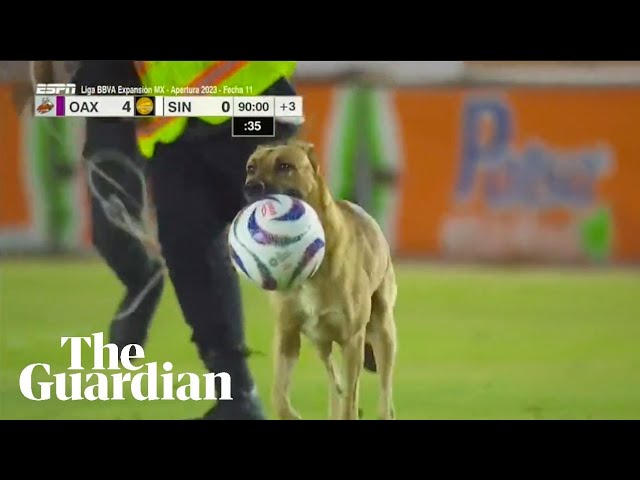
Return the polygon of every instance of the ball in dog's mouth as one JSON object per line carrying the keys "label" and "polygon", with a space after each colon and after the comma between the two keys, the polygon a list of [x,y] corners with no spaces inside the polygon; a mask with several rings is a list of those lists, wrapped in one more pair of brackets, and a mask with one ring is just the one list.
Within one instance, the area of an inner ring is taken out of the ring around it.
{"label": "ball in dog's mouth", "polygon": [[302,191],[301,193],[298,189],[292,188],[290,189],[288,189],[284,192],[283,193],[289,196],[303,200],[303,198]]}

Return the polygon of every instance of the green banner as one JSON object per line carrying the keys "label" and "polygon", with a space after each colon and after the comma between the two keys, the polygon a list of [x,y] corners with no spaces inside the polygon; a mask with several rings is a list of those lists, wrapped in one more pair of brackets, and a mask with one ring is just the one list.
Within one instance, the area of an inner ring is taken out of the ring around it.
{"label": "green banner", "polygon": [[80,158],[79,130],[83,127],[77,119],[33,118],[30,123],[29,135],[30,163],[32,168],[36,210],[43,242],[46,249],[53,252],[66,251],[78,248],[80,241],[78,235],[82,225],[82,209],[79,203],[78,190],[80,178],[75,172]]}
{"label": "green banner", "polygon": [[401,169],[400,131],[391,91],[384,88],[355,85],[339,88],[335,94],[332,115],[329,128],[328,175],[329,187],[336,198],[353,201],[361,206],[380,223],[389,241],[393,246],[397,213],[398,195],[398,179]]}

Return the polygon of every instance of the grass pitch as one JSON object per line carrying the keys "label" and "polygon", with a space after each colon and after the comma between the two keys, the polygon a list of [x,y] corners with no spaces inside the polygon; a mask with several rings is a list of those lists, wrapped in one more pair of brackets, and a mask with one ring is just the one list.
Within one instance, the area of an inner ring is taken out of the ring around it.
{"label": "grass pitch", "polygon": [[[573,272],[398,266],[399,298],[396,314],[399,338],[399,350],[395,384],[395,407],[399,419],[640,419],[640,275],[636,272]],[[177,419],[197,417],[211,406],[208,402],[155,401],[149,402],[29,401],[21,395],[17,379],[24,366],[38,362],[49,363],[57,373],[68,367],[68,350],[60,348],[60,336],[85,336],[104,330],[123,291],[112,273],[100,261],[14,261],[4,261],[0,268],[0,419]],[[175,372],[204,373],[171,287],[168,283],[146,347],[146,361],[173,362]],[[250,360],[260,391],[267,404],[271,382],[273,315],[262,291],[244,283],[249,347],[266,353]],[[325,419],[328,395],[325,373],[306,340],[295,375],[292,396],[293,404],[305,419]],[[365,418],[376,418],[377,377],[365,373],[360,392]]]}

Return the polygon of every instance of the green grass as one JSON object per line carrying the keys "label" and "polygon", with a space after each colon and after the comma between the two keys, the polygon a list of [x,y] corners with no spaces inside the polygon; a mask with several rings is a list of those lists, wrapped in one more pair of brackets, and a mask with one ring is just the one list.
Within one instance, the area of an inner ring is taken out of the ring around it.
{"label": "green grass", "polygon": [[[398,268],[399,300],[396,313],[399,337],[399,351],[395,385],[395,410],[400,419],[640,419],[640,274],[632,272],[573,272],[454,268],[409,266]],[[176,419],[196,417],[211,406],[205,402],[155,401],[88,402],[28,401],[18,389],[18,375],[26,365],[37,362],[50,363],[57,373],[68,367],[68,350],[60,348],[60,336],[81,336],[105,330],[122,289],[102,262],[6,261],[1,265],[0,289],[0,419]],[[148,361],[172,361],[175,372],[189,371],[203,373],[172,290],[169,286],[152,327],[146,351]],[[248,284],[244,287],[249,342],[251,347],[266,353],[251,358],[259,389],[266,401],[271,382],[271,338],[274,317],[263,293]],[[294,405],[305,419],[324,419],[328,397],[325,373],[307,342],[295,374],[292,398]],[[360,399],[366,418],[375,418],[377,397],[376,377],[367,373],[363,380]]]}

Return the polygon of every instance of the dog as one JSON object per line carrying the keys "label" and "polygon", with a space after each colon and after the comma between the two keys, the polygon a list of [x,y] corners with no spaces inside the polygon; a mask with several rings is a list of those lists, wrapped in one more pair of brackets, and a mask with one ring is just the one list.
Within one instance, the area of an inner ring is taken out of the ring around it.
{"label": "dog", "polygon": [[[275,367],[272,400],[275,413],[278,419],[300,419],[290,400],[291,378],[299,355],[302,334],[314,345],[327,372],[330,384],[329,419],[358,420],[359,404],[359,384],[363,367],[379,376],[379,419],[395,419],[392,391],[397,344],[394,311],[397,294],[396,280],[389,246],[377,222],[360,207],[348,201],[334,200],[321,174],[313,145],[297,138],[285,144],[258,147],[247,161],[244,193],[247,201],[252,202],[266,195],[279,193],[299,198],[315,209],[324,227],[326,244],[324,260],[315,274],[299,287],[291,290],[269,292],[277,314],[274,342]],[[343,359],[341,376],[332,355],[334,344],[340,347]]]}

